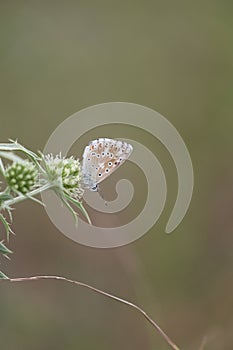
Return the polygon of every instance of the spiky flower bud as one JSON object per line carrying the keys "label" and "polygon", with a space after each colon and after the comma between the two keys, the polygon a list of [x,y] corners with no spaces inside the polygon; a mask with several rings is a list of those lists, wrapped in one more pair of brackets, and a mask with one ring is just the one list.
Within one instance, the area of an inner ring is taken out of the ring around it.
{"label": "spiky flower bud", "polygon": [[35,186],[37,179],[38,173],[35,167],[32,163],[28,161],[23,161],[25,162],[15,162],[8,166],[6,170],[5,175],[6,180],[9,187],[12,191],[19,192],[23,194],[26,194],[31,191],[34,186]]}
{"label": "spiky flower bud", "polygon": [[77,199],[81,199],[83,194],[83,190],[81,184],[81,166],[79,160],[72,157],[68,158],[64,158],[60,155],[54,156],[52,154],[45,156],[45,162],[50,181],[54,182],[64,191],[73,198]]}

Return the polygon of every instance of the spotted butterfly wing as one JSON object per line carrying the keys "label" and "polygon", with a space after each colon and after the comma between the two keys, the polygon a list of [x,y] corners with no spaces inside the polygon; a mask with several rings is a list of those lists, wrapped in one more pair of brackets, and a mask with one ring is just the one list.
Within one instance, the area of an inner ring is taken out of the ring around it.
{"label": "spotted butterfly wing", "polygon": [[111,174],[121,165],[128,159],[133,149],[131,145],[126,142],[111,139],[107,138],[101,138],[96,140],[91,141],[84,151],[83,156],[82,168],[83,180],[84,186],[94,191],[96,191],[99,183],[101,182]]}

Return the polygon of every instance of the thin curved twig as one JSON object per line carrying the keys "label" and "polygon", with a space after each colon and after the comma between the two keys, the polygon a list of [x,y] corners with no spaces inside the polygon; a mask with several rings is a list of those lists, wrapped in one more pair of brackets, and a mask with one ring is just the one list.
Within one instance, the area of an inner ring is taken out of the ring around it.
{"label": "thin curved twig", "polygon": [[204,336],[201,343],[199,350],[204,350],[205,347],[209,339],[207,336]]}
{"label": "thin curved twig", "polygon": [[103,291],[85,283],[69,279],[64,277],[58,276],[43,275],[41,276],[22,277],[20,278],[10,278],[4,281],[17,282],[26,282],[40,280],[44,279],[45,280],[56,280],[63,281],[80,286],[102,295],[106,297],[124,304],[138,311],[158,332],[161,336],[173,350],[180,350],[180,349],[170,338],[153,319],[142,309],[137,305],[131,302],[124,299],[118,297],[107,292]]}

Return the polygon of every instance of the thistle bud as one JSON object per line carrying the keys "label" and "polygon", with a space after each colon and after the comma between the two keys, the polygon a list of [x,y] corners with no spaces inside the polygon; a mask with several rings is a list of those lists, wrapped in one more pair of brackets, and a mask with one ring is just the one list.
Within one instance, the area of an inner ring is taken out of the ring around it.
{"label": "thistle bud", "polygon": [[59,186],[61,190],[66,192],[70,196],[74,198],[79,200],[83,194],[83,190],[81,184],[81,166],[79,160],[72,157],[68,158],[64,158],[60,155],[54,156],[50,154],[45,157],[46,166],[50,180],[54,182]]}
{"label": "thistle bud", "polygon": [[12,191],[19,192],[23,194],[26,194],[31,191],[34,186],[35,186],[37,179],[38,173],[35,167],[31,162],[27,161],[23,162],[15,162],[8,166],[6,170],[5,175],[6,180],[9,187]]}

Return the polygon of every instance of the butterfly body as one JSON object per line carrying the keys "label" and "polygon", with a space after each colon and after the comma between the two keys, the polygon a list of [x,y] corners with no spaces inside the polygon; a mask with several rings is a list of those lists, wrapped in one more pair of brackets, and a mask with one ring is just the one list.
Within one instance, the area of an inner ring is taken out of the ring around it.
{"label": "butterfly body", "polygon": [[99,138],[99,139],[91,141],[87,147],[86,145],[83,155],[82,170],[84,187],[96,192],[98,188],[98,184],[108,177],[111,174],[121,165],[128,159],[133,149],[131,145],[123,141],[106,138]]}

